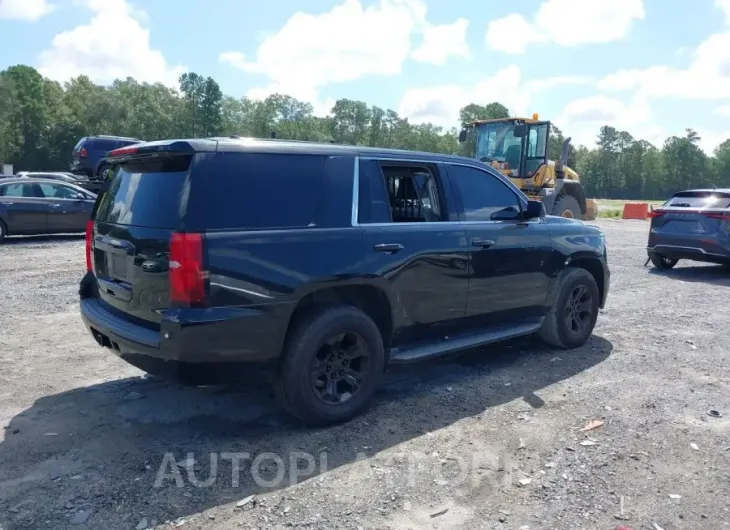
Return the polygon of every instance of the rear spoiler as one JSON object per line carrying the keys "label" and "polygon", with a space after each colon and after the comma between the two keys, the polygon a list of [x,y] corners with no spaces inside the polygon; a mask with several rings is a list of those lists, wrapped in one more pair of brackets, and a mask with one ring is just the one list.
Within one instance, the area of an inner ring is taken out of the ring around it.
{"label": "rear spoiler", "polygon": [[213,152],[217,150],[218,141],[207,139],[202,139],[198,140],[167,140],[151,142],[143,142],[123,147],[110,151],[105,158],[109,163],[117,163],[132,158],[142,158],[162,156],[192,154],[198,152]]}

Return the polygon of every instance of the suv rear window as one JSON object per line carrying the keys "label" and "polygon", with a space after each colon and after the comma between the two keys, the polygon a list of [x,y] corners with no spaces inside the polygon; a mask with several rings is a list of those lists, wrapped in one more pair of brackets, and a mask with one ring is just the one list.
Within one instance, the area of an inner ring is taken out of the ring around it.
{"label": "suv rear window", "polygon": [[185,223],[187,228],[193,230],[286,228],[305,227],[313,221],[321,192],[328,157],[321,155],[238,153],[218,153],[199,157],[194,167]]}
{"label": "suv rear window", "polygon": [[107,151],[112,150],[117,147],[119,142],[117,140],[109,139],[102,139],[97,138],[93,139],[89,139],[84,146],[87,150],[102,151]]}
{"label": "suv rear window", "polygon": [[122,225],[130,225],[155,228],[176,229],[180,223],[181,198],[192,156],[177,156],[152,161],[123,164],[116,170],[109,184],[108,190],[100,197],[96,207],[95,220]]}
{"label": "suv rear window", "polygon": [[724,193],[715,193],[710,191],[702,192],[681,192],[676,194],[665,203],[664,207],[679,208],[728,208],[730,205],[730,197]]}

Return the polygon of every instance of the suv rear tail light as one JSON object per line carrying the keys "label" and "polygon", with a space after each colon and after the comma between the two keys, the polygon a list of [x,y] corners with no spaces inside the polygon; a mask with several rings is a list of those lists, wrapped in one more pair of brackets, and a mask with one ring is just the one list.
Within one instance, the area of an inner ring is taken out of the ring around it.
{"label": "suv rear tail light", "polygon": [[129,146],[120,148],[110,151],[108,154],[109,157],[115,157],[130,154],[136,154],[139,149],[136,145]]}
{"label": "suv rear tail light", "polygon": [[79,158],[86,158],[88,157],[88,153],[86,149],[85,148],[81,148],[79,152]]}
{"label": "suv rear tail light", "polygon": [[198,307],[207,305],[206,286],[208,273],[204,270],[203,253],[203,235],[195,233],[173,233],[170,240],[169,253],[169,277],[170,299],[173,304],[189,307]]}
{"label": "suv rear tail light", "polygon": [[90,220],[86,222],[85,243],[86,262],[87,272],[92,272],[92,246],[93,238],[94,222]]}

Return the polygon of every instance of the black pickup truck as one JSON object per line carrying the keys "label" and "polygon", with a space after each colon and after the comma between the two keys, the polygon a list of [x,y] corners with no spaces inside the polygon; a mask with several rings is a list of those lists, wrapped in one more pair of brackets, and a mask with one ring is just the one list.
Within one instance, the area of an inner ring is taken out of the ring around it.
{"label": "black pickup truck", "polygon": [[542,203],[531,201],[497,172],[473,159],[437,154],[286,141],[218,138],[151,142],[122,148],[109,153],[113,171],[108,188],[99,198],[87,230],[87,272],[80,285],[82,321],[99,344],[148,373],[173,377],[191,384],[208,384],[270,373],[279,402],[296,417],[313,424],[340,422],[358,414],[372,397],[383,372],[389,364],[406,363],[533,333],[555,348],[581,347],[591,334],[610,287],[604,234],[580,221],[546,216]]}

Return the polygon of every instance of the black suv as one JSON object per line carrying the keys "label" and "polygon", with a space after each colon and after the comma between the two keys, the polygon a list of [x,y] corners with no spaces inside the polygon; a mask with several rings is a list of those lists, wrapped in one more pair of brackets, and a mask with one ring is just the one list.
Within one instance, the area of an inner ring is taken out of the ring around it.
{"label": "black suv", "polygon": [[74,147],[72,154],[72,160],[70,167],[72,173],[82,175],[91,180],[103,180],[105,171],[109,169],[109,165],[105,160],[107,153],[115,149],[139,143],[142,141],[134,138],[100,135],[81,138]]}
{"label": "black suv", "polygon": [[220,138],[145,143],[110,153],[114,167],[107,191],[100,196],[87,229],[87,270],[80,287],[82,319],[97,343],[151,374],[172,376],[192,384],[211,384],[270,371],[279,401],[290,412],[306,422],[321,424],[346,420],[360,411],[373,395],[386,365],[413,361],[535,333],[553,347],[580,347],[590,336],[610,286],[604,235],[596,228],[571,219],[546,216],[542,203],[531,201],[499,173],[474,159],[426,153],[293,142]]}

